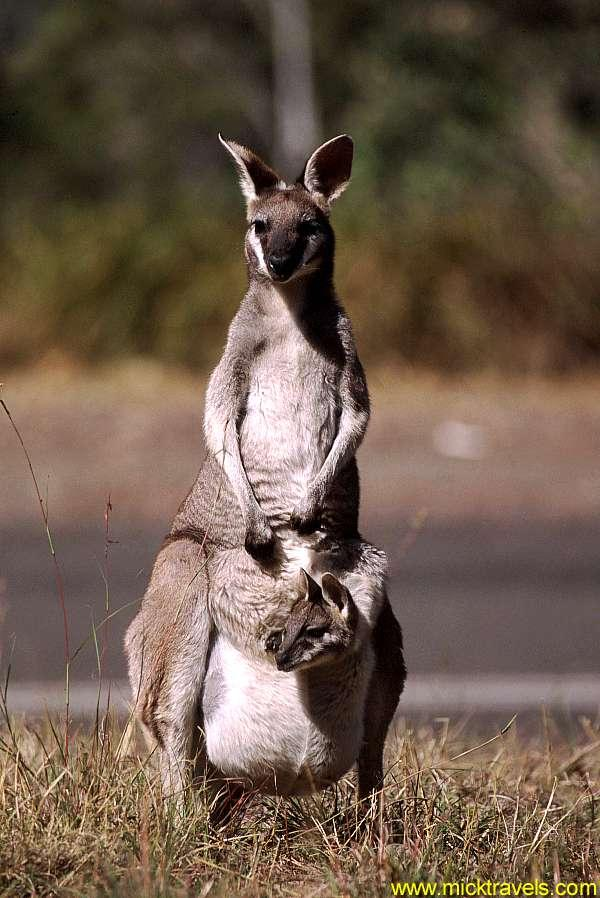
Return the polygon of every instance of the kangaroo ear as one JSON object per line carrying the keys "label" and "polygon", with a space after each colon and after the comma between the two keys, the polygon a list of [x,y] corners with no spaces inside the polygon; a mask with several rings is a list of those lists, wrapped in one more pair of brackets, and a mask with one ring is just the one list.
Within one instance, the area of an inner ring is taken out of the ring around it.
{"label": "kangaroo ear", "polygon": [[322,604],[323,596],[321,588],[317,582],[303,569],[300,569],[298,576],[299,588],[300,592],[310,601],[316,604]]}
{"label": "kangaroo ear", "polygon": [[309,192],[315,194],[329,205],[344,191],[350,179],[353,155],[353,141],[349,135],[343,134],[328,141],[316,149],[306,162],[304,170],[299,180]]}
{"label": "kangaroo ear", "polygon": [[335,605],[342,614],[343,618],[347,618],[355,608],[354,602],[348,589],[331,573],[324,573],[321,580],[322,590],[324,597]]}
{"label": "kangaroo ear", "polygon": [[219,132],[218,136],[221,143],[230,154],[235,162],[242,192],[248,204],[257,198],[263,191],[283,185],[278,175],[251,150],[233,141],[225,139]]}

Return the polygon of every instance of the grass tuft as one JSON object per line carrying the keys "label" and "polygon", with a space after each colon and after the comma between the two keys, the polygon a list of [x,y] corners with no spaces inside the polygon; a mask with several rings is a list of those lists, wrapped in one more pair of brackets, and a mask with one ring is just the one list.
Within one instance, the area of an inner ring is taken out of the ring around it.
{"label": "grass tuft", "polygon": [[565,738],[547,719],[543,737],[521,736],[516,728],[480,745],[465,735],[465,724],[453,726],[446,721],[419,726],[400,721],[389,744],[384,810],[377,800],[367,809],[357,807],[351,777],[329,791],[304,799],[252,798],[241,817],[218,832],[208,822],[209,790],[199,789],[180,810],[162,799],[151,757],[123,750],[119,723],[107,716],[98,728],[73,728],[70,754],[66,757],[60,728],[47,719],[36,726],[6,716],[0,734],[0,896],[95,896],[99,898],[175,898],[193,896],[390,896],[390,882],[428,880],[460,881],[480,878],[501,881],[552,880],[572,881],[599,880],[600,863],[600,729],[588,720],[579,720],[575,737]]}

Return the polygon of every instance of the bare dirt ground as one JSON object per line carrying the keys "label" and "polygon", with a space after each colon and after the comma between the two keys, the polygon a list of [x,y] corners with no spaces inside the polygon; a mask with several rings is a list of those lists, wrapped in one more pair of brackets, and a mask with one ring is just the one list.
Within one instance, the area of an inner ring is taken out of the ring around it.
{"label": "bare dirt ground", "polygon": [[[448,380],[383,371],[370,373],[373,408],[372,424],[360,455],[363,495],[361,523],[365,536],[383,546],[389,554],[391,596],[405,631],[408,666],[415,673],[598,673],[600,619],[600,379],[571,382]],[[103,619],[107,577],[112,610],[141,597],[155,552],[177,506],[191,484],[203,456],[201,429],[203,382],[189,375],[138,362],[88,374],[62,364],[3,376],[2,395],[22,433],[48,503],[50,523],[64,577],[73,648],[90,635],[91,621]],[[25,458],[4,414],[0,423],[0,572],[3,666],[12,658],[12,676],[17,681],[59,679],[63,672],[61,627],[47,543]],[[123,676],[121,635],[136,606],[131,605],[111,620],[106,661],[114,675]],[[85,679],[95,667],[90,646],[79,656],[72,676]],[[112,510],[106,563],[105,508],[110,494]]]}

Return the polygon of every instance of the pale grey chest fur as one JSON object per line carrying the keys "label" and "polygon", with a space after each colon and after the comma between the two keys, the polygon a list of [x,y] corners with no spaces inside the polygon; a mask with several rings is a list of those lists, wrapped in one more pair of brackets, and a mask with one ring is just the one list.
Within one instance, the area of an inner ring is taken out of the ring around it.
{"label": "pale grey chest fur", "polygon": [[373,661],[370,647],[366,646],[359,655],[350,654],[343,661],[293,673],[278,672],[268,661],[250,657],[241,652],[224,637],[219,636],[213,648],[205,681],[202,705],[208,758],[224,775],[244,779],[266,791],[276,791],[281,794],[299,794],[320,788],[339,779],[357,759],[363,738],[364,703]]}
{"label": "pale grey chest fur", "polygon": [[290,511],[304,494],[308,483],[317,475],[332,446],[336,434],[339,416],[338,374],[295,328],[269,341],[257,357],[250,370],[246,402],[239,422],[240,450],[246,472],[257,499],[273,524],[284,523]]}

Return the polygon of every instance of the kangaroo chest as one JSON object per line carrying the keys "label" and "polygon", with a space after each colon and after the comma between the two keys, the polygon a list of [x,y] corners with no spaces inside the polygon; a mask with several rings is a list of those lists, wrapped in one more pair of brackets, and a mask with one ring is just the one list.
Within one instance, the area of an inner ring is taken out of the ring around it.
{"label": "kangaroo chest", "polygon": [[299,334],[293,333],[273,341],[260,353],[251,369],[245,406],[239,425],[240,446],[246,472],[259,501],[271,519],[277,520],[281,513],[287,513],[304,493],[307,483],[318,473],[335,439],[340,411],[338,375],[333,366]]}
{"label": "kangaroo chest", "polygon": [[357,759],[363,736],[363,718],[367,684],[372,662],[369,651],[363,657],[349,656],[342,669],[330,670],[327,664],[304,671],[285,673],[277,671],[269,662],[247,657],[220,635],[212,651],[205,683],[202,704],[207,751],[210,760],[225,776],[242,778],[261,789],[286,794],[301,794],[337,781]]}

